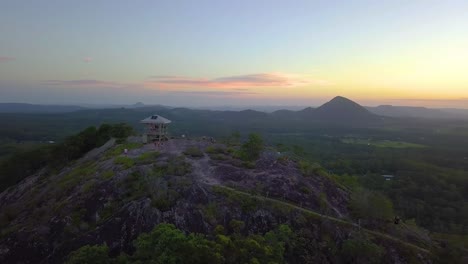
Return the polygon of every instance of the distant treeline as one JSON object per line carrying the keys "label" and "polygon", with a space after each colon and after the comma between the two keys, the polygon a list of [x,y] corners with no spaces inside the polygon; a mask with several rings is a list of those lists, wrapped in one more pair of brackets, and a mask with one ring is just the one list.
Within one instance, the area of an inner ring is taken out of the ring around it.
{"label": "distant treeline", "polygon": [[63,167],[71,161],[79,158],[89,151],[106,143],[111,138],[125,138],[132,134],[133,128],[127,124],[122,123],[113,125],[107,124],[103,124],[98,128],[91,126],[77,134],[66,138],[63,142],[53,145],[43,146],[14,154],[6,159],[1,161],[0,166],[0,192],[8,187],[17,183],[26,177],[47,166],[52,169],[58,169]]}

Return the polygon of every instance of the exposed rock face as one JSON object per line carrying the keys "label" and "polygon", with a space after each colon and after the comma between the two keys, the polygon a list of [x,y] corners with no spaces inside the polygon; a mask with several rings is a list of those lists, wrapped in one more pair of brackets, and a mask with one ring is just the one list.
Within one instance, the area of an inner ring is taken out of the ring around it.
{"label": "exposed rock face", "polygon": [[[338,218],[348,217],[347,204],[350,196],[346,191],[337,187],[330,179],[316,175],[304,177],[293,161],[280,161],[276,153],[264,153],[252,169],[246,168],[224,151],[224,146],[203,141],[173,140],[158,149],[160,154],[156,156],[153,144],[130,150],[127,158],[122,154],[115,156],[111,155],[112,149],[106,153],[93,151],[93,160],[82,160],[56,174],[51,174],[43,171],[26,179],[16,186],[0,193],[0,212],[8,211],[10,223],[2,230],[0,240],[0,263],[62,263],[70,252],[86,244],[108,244],[112,255],[118,255],[120,251],[132,252],[132,242],[140,233],[149,231],[162,222],[173,223],[183,231],[210,234],[218,224],[232,231],[229,223],[235,219],[245,223],[242,233],[265,233],[279,224],[285,223],[304,231],[317,246],[318,252],[313,253],[310,261],[334,262],[333,253],[320,243],[324,235],[339,243],[345,239],[351,231],[349,226],[336,224],[332,220],[303,213],[308,209]],[[183,151],[188,147],[196,147],[202,150],[209,146],[221,149],[220,159],[212,159],[212,153],[195,158],[183,156]],[[290,256],[291,263],[309,262]],[[398,252],[393,252],[394,260],[399,258]],[[395,250],[395,245],[389,243],[388,248]],[[286,204],[294,204],[295,208]]]}

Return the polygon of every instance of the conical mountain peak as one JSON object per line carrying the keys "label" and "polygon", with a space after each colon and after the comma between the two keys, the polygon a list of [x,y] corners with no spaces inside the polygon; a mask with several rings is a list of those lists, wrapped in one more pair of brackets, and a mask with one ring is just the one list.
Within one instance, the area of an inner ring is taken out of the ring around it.
{"label": "conical mountain peak", "polygon": [[314,111],[314,114],[316,118],[329,121],[360,122],[376,118],[376,116],[371,113],[366,109],[362,106],[355,102],[347,98],[341,96],[337,96],[321,106]]}

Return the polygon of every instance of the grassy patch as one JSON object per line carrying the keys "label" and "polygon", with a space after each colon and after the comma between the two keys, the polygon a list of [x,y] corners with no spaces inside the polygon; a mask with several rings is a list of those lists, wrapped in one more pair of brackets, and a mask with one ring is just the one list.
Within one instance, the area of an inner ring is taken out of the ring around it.
{"label": "grassy patch", "polygon": [[97,169],[96,164],[92,163],[91,164],[79,166],[67,174],[61,177],[58,182],[58,187],[63,190],[74,186],[81,182],[83,180],[89,179],[89,177],[96,173]]}
{"label": "grassy patch", "polygon": [[203,157],[204,155],[203,151],[201,150],[197,147],[188,147],[184,152],[184,154],[188,156],[197,158],[199,157]]}
{"label": "grassy patch", "polygon": [[191,165],[184,160],[184,157],[179,157],[170,160],[166,169],[166,173],[169,175],[183,176],[191,172]]}
{"label": "grassy patch", "polygon": [[127,169],[133,167],[134,163],[135,164],[134,160],[128,157],[123,156],[119,156],[114,159],[114,163],[116,164],[123,165],[124,169]]}
{"label": "grassy patch", "polygon": [[105,204],[104,204],[103,208],[99,211],[99,215],[100,219],[99,218],[99,223],[101,223],[105,221],[111,217],[119,208],[120,207],[120,203],[115,201],[112,201]]}
{"label": "grassy patch", "polygon": [[206,153],[213,154],[225,154],[227,153],[227,149],[223,147],[219,146],[209,146],[205,149]]}
{"label": "grassy patch", "polygon": [[84,208],[77,208],[77,210],[73,211],[71,215],[72,222],[74,226],[79,227],[82,222],[82,220],[85,216],[87,212],[88,211]]}
{"label": "grassy patch", "polygon": [[97,183],[98,182],[94,179],[93,179],[89,181],[84,184],[82,188],[83,193],[88,193],[92,191],[96,187]]}
{"label": "grassy patch", "polygon": [[106,180],[108,180],[112,178],[115,174],[114,171],[110,170],[106,170],[108,171],[104,171],[101,175],[102,178]]}
{"label": "grassy patch", "polygon": [[210,223],[216,223],[216,221],[220,213],[219,214],[219,209],[217,204],[215,203],[217,202],[210,202],[202,207],[202,208],[204,215]]}
{"label": "grassy patch", "polygon": [[138,164],[146,164],[154,162],[159,156],[161,154],[158,152],[147,152],[142,154],[134,160]]}
{"label": "grassy patch", "polygon": [[148,192],[147,187],[148,189],[148,187],[142,175],[136,172],[134,172],[127,176],[121,183],[121,184],[125,189],[126,193],[125,191],[126,200],[133,200],[141,197],[147,194]]}

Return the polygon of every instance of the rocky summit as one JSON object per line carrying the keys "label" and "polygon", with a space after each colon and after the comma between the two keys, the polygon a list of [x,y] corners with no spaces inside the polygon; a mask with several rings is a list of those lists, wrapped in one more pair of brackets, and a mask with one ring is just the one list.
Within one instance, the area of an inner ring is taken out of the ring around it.
{"label": "rocky summit", "polygon": [[[282,224],[286,224],[301,234],[302,249],[284,256],[289,263],[335,263],[341,261],[336,253],[343,244],[357,236],[364,235],[385,251],[383,259],[390,263],[404,263],[415,259],[422,262],[427,258],[427,252],[415,245],[391,236],[359,226],[351,218],[348,209],[350,195],[346,188],[339,186],[322,168],[306,166],[287,153],[281,153],[272,148],[265,148],[255,162],[244,162],[235,154],[239,147],[234,144],[221,144],[206,139],[172,139],[160,145],[150,144],[144,145],[131,138],[125,143],[117,144],[113,139],[59,171],[43,169],[0,194],[0,209],[8,219],[9,225],[1,230],[0,245],[0,263],[63,263],[70,253],[86,245],[107,245],[111,257],[124,253],[131,255],[135,250],[134,240],[142,233],[150,232],[157,224],[170,223],[185,233],[214,234],[214,229],[221,227],[229,234],[237,232],[244,235],[264,234]],[[233,223],[243,223],[236,227]]]}

